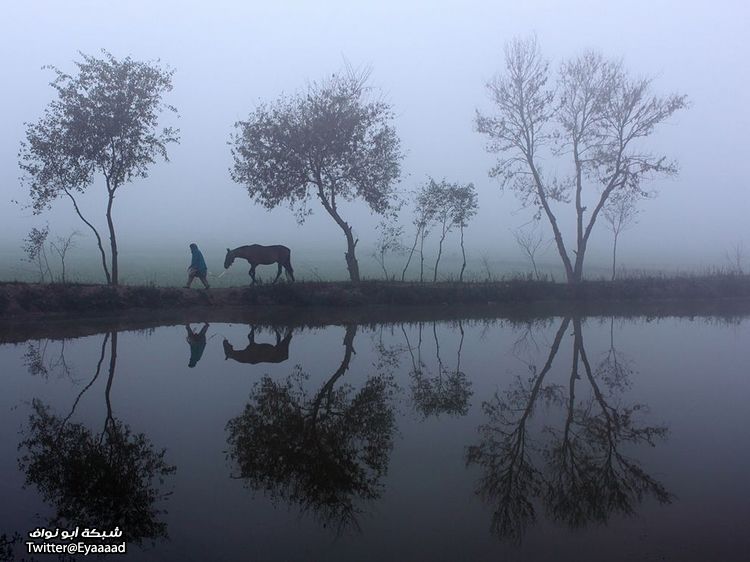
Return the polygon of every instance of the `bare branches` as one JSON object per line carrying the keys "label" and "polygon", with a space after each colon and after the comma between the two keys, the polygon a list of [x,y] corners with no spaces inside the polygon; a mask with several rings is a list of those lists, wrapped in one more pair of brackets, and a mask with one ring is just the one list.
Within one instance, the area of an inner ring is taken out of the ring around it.
{"label": "bare branches", "polygon": [[540,281],[541,277],[536,262],[536,254],[543,246],[547,246],[550,241],[545,241],[543,234],[537,222],[538,221],[534,221],[531,227],[520,227],[512,231],[516,242],[523,252],[530,259],[533,269],[535,278]]}
{"label": "bare branches", "polygon": [[386,280],[391,279],[387,270],[386,263],[386,258],[387,254],[403,255],[407,248],[402,244],[403,231],[403,227],[386,221],[381,221],[377,228],[379,235],[374,249],[372,255],[378,263],[383,271]]}
{"label": "bare branches", "polygon": [[[579,282],[583,276],[583,265],[588,242],[595,222],[611,197],[619,196],[636,198],[649,196],[642,184],[655,177],[675,174],[678,168],[664,156],[651,154],[641,147],[641,141],[651,135],[660,124],[687,105],[686,96],[676,94],[660,97],[651,93],[651,79],[630,77],[619,61],[612,61],[593,51],[561,63],[555,92],[546,87],[549,75],[548,64],[542,57],[535,39],[513,40],[506,48],[504,72],[487,85],[495,113],[488,116],[477,112],[476,129],[489,137],[488,150],[499,154],[497,165],[490,170],[490,177],[499,177],[502,187],[513,189],[524,206],[535,206],[548,218],[569,282]],[[574,202],[576,223],[575,250],[569,254],[550,202]],[[545,167],[556,170],[559,158],[570,159],[574,175],[546,175],[543,168],[547,160],[554,164]]]}
{"label": "bare branches", "polygon": [[635,198],[627,192],[611,197],[604,208],[602,213],[608,228],[613,234],[612,281],[616,279],[616,267],[617,245],[620,233],[631,226],[636,222],[639,211],[636,206],[637,202]]}
{"label": "bare branches", "polygon": [[741,275],[744,274],[744,264],[746,257],[746,250],[743,241],[740,240],[733,245],[730,249],[725,252],[725,256],[726,260],[729,265],[730,271],[732,273]]}

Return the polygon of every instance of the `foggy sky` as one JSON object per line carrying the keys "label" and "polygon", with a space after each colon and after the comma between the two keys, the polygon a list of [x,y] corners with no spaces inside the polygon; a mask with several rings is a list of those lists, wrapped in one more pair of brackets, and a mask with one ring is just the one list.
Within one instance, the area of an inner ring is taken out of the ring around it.
{"label": "foggy sky", "polygon": [[[650,139],[648,148],[678,160],[679,176],[647,185],[660,193],[657,199],[643,202],[639,223],[621,236],[620,261],[631,267],[691,268],[725,264],[724,252],[741,239],[750,254],[750,194],[746,177],[749,125],[747,24],[750,8],[746,1],[486,1],[260,2],[46,1],[4,2],[0,26],[3,85],[0,95],[0,222],[3,226],[0,258],[16,254],[29,227],[49,222],[53,234],[83,228],[66,200],[57,201],[52,212],[36,218],[10,200],[29,201],[18,180],[17,154],[26,121],[37,121],[52,96],[50,64],[71,72],[79,51],[96,55],[102,47],[119,57],[161,61],[175,70],[174,89],[164,100],[178,107],[181,143],[169,147],[170,162],[153,165],[148,180],[138,180],[118,191],[114,211],[122,254],[167,248],[182,256],[189,241],[220,248],[248,243],[283,243],[302,253],[309,248],[324,249],[340,260],[345,275],[343,233],[313,200],[314,215],[300,228],[286,206],[270,212],[254,205],[243,188],[230,180],[231,155],[227,143],[236,120],[245,119],[257,104],[297,90],[342,68],[343,61],[372,66],[371,84],[379,88],[395,110],[397,130],[406,153],[401,190],[413,189],[429,175],[453,181],[476,183],[481,211],[465,233],[469,255],[488,253],[495,259],[522,259],[510,232],[531,217],[511,192],[503,193],[487,173],[496,158],[484,150],[485,139],[473,130],[475,109],[491,110],[485,84],[502,68],[504,44],[511,38],[536,33],[542,52],[553,64],[590,48],[621,59],[634,74],[654,76],[655,93],[687,93],[691,107],[678,113]],[[365,260],[378,222],[359,201],[341,210],[360,238],[359,258]],[[589,265],[607,265],[611,238],[601,224],[586,259]],[[94,185],[80,201],[104,234],[102,185]],[[572,221],[563,219],[567,240],[572,241]],[[545,259],[560,261],[552,249]],[[407,209],[401,222],[411,224]]]}

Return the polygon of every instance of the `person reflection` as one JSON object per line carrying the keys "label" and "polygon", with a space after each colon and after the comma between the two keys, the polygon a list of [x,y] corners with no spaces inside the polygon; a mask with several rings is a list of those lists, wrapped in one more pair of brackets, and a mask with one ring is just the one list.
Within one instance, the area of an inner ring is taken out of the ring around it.
{"label": "person reflection", "polygon": [[222,344],[225,355],[225,359],[232,359],[238,362],[250,364],[269,363],[280,363],[286,361],[289,356],[289,347],[292,337],[292,329],[287,330],[285,337],[281,339],[279,332],[275,330],[276,344],[258,343],[255,342],[255,327],[252,327],[248,337],[248,345],[243,349],[234,349],[227,339],[224,339]]}
{"label": "person reflection", "polygon": [[209,323],[204,323],[204,324],[200,331],[196,333],[188,323],[185,326],[187,334],[186,339],[190,347],[190,357],[188,367],[193,368],[202,357],[207,343],[206,334],[209,327]]}
{"label": "person reflection", "polygon": [[[623,405],[618,396],[606,396],[620,391],[628,384],[623,378],[628,373],[621,369],[613,380],[606,360],[600,370],[593,370],[584,346],[581,319],[564,318],[558,330],[544,365],[539,372],[533,365],[528,383],[519,377],[507,391],[482,404],[487,420],[480,428],[481,441],[467,449],[466,464],[478,466],[483,471],[476,491],[495,508],[492,519],[492,530],[500,538],[520,543],[526,528],[536,520],[536,505],[542,504],[552,519],[574,528],[582,527],[590,522],[606,523],[613,513],[632,514],[640,501],[649,494],[661,503],[668,503],[673,498],[663,485],[648,474],[636,460],[625,455],[622,450],[625,443],[632,452],[634,445],[646,443],[654,447],[658,439],[666,435],[667,427],[643,425],[638,416],[647,410],[643,404]],[[573,357],[567,384],[561,385],[546,382],[567,329],[573,323]],[[561,407],[564,416],[547,415],[544,420],[559,419],[561,423],[531,424],[535,409],[542,404]]]}
{"label": "person reflection", "polygon": [[348,369],[354,351],[353,342],[358,327],[350,325],[346,329],[344,340],[344,357],[339,367],[316,392],[310,393],[304,387],[310,376],[299,367],[284,381],[278,382],[266,376],[255,385],[243,413],[227,422],[228,454],[236,472],[232,477],[242,479],[250,489],[266,491],[273,499],[295,504],[320,519],[324,526],[332,526],[339,532],[356,526],[362,500],[374,500],[382,494],[380,480],[387,470],[395,425],[392,403],[393,383],[386,375],[371,376],[357,389],[340,381]]}
{"label": "person reflection", "polygon": [[[34,398],[28,424],[23,431],[24,438],[18,446],[19,454],[18,465],[25,475],[25,486],[34,486],[55,511],[48,525],[69,529],[77,526],[111,530],[117,527],[123,531],[124,540],[133,544],[167,537],[166,523],[159,518],[163,512],[157,505],[170,494],[159,489],[165,478],[177,470],[164,460],[166,449],[158,451],[144,433],[137,433],[113,415],[111,392],[115,374],[117,353],[117,332],[110,332],[104,337],[98,362],[93,378],[79,394],[65,419],[54,413],[51,407]],[[102,370],[107,346],[110,352],[108,374],[105,390],[106,417],[102,431],[94,431],[83,424],[70,421],[82,396],[94,385]]]}

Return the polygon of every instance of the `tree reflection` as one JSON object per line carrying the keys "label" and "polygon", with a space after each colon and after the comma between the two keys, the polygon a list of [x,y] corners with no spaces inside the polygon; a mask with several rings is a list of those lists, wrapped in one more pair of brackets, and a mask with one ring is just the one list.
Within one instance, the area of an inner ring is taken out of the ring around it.
{"label": "tree reflection", "polygon": [[[488,421],[480,427],[481,441],[467,450],[467,464],[481,467],[482,473],[477,492],[495,507],[491,529],[502,539],[520,542],[528,526],[535,521],[537,504],[541,503],[553,519],[575,528],[594,522],[605,523],[615,513],[629,515],[645,496],[652,496],[661,503],[670,502],[672,497],[661,484],[644,471],[636,461],[623,453],[623,445],[647,443],[652,446],[668,432],[665,427],[643,425],[638,417],[646,408],[640,404],[626,406],[605,395],[600,384],[603,379],[612,391],[620,391],[627,382],[625,369],[618,370],[618,384],[609,384],[608,370],[593,371],[585,350],[581,320],[573,318],[573,357],[567,387],[544,383],[572,319],[565,318],[558,329],[543,368],[538,372],[532,366],[532,377],[526,382],[518,378],[513,387],[482,405]],[[565,415],[561,427],[548,424],[536,431],[530,427],[535,408],[543,403],[562,405]],[[589,392],[582,392],[578,385],[587,385]]]}
{"label": "tree reflection", "polygon": [[71,378],[71,368],[66,359],[65,352],[66,340],[62,339],[59,343],[58,352],[56,356],[49,350],[50,344],[50,340],[42,339],[41,340],[29,341],[23,357],[24,364],[30,374],[47,378],[54,373],[61,377]]}
{"label": "tree reflection", "polygon": [[[55,415],[49,406],[37,399],[33,400],[26,437],[19,445],[19,465],[26,475],[25,484],[36,486],[45,501],[54,506],[56,513],[49,524],[65,528],[86,527],[111,530],[118,526],[127,542],[139,544],[145,539],[153,540],[167,535],[166,524],[158,518],[162,512],[157,507],[158,502],[168,495],[159,490],[155,483],[163,484],[165,477],[173,473],[176,468],[164,462],[165,450],[157,451],[149,439],[142,433],[135,433],[125,424],[113,416],[111,393],[116,367],[117,353],[117,332],[111,332],[104,337],[96,371],[91,381],[78,395],[69,414],[65,418]],[[82,424],[69,421],[84,393],[93,385],[100,373],[108,342],[110,350],[109,370],[105,393],[106,415],[103,431],[93,432]]]}
{"label": "tree reflection", "polygon": [[331,524],[340,532],[349,527],[357,527],[357,517],[361,510],[357,502],[379,498],[382,491],[380,480],[387,470],[394,431],[394,413],[391,405],[392,383],[387,376],[370,376],[359,390],[339,382],[348,369],[354,351],[353,342],[357,328],[351,325],[346,328],[344,340],[344,357],[339,367],[322,387],[314,394],[309,394],[304,387],[309,377],[299,368],[283,382],[275,382],[267,375],[255,385],[243,414],[227,422],[229,456],[239,471],[234,477],[243,479],[252,490],[265,490],[272,498],[296,504],[320,518],[325,525]]}
{"label": "tree reflection", "polygon": [[459,320],[458,325],[460,336],[455,366],[453,370],[445,366],[441,356],[440,341],[437,334],[436,323],[433,323],[432,330],[435,345],[437,365],[437,375],[432,375],[426,364],[422,359],[422,324],[418,327],[418,338],[415,355],[406,331],[402,325],[402,330],[412,361],[412,367],[410,371],[412,396],[416,409],[426,418],[433,415],[437,416],[442,414],[462,416],[468,412],[470,398],[472,394],[471,384],[466,375],[461,369],[461,356],[464,340],[463,324]]}
{"label": "tree reflection", "polygon": [[610,347],[600,362],[595,369],[596,376],[603,380],[606,386],[611,389],[624,390],[629,386],[631,376],[634,372],[632,361],[624,354],[616,348],[614,338],[614,317],[610,317]]}

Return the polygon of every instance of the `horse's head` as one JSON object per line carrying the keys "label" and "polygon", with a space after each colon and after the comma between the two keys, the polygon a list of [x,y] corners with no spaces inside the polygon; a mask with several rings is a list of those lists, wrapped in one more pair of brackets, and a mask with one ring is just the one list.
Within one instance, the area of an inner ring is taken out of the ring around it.
{"label": "horse's head", "polygon": [[223,342],[223,347],[225,355],[225,360],[229,358],[233,352],[233,346],[227,341],[229,340],[224,339]]}
{"label": "horse's head", "polygon": [[224,263],[224,268],[227,269],[233,264],[235,257],[231,250],[227,247],[227,252]]}

